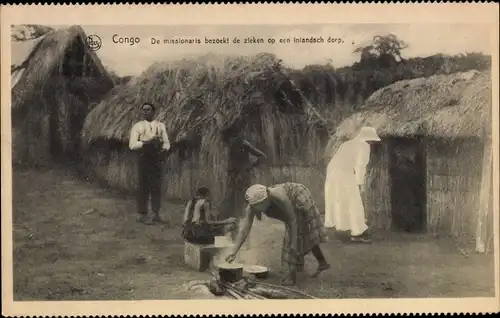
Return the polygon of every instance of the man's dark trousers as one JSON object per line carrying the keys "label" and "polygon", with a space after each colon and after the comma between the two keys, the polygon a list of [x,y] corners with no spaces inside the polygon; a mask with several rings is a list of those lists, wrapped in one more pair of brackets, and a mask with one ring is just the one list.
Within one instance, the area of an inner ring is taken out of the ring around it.
{"label": "man's dark trousers", "polygon": [[153,144],[145,144],[139,153],[138,164],[138,184],[137,203],[138,213],[142,215],[147,215],[149,199],[151,196],[151,205],[153,213],[158,216],[161,204],[162,180],[163,180],[162,175],[162,155],[158,146]]}

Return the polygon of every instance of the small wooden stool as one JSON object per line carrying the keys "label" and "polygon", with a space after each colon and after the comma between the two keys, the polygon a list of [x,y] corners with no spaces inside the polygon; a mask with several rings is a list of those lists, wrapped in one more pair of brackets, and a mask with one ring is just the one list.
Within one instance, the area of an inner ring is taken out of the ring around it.
{"label": "small wooden stool", "polygon": [[185,240],[184,258],[185,264],[197,271],[202,272],[208,269],[211,265],[214,256],[221,252],[229,247],[228,245],[221,246],[217,246],[214,244],[209,244],[205,245],[201,244],[196,244],[186,241]]}

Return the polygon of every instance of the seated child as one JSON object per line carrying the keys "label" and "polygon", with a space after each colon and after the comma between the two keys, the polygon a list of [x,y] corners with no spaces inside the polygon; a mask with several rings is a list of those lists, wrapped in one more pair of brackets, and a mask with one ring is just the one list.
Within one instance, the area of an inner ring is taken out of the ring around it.
{"label": "seated child", "polygon": [[212,214],[211,205],[209,199],[209,191],[205,186],[196,190],[194,197],[188,201],[185,208],[182,235],[189,242],[197,244],[213,244],[215,240],[215,236],[224,236],[225,234],[236,230],[236,218],[229,218],[221,221],[217,221],[217,217]]}

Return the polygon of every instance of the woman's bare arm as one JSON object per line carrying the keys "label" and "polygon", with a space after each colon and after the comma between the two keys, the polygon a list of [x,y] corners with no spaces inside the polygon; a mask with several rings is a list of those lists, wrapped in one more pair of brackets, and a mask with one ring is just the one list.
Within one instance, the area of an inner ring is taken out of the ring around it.
{"label": "woman's bare arm", "polygon": [[244,140],[243,143],[246,149],[253,155],[257,157],[263,158],[263,159],[267,158],[266,154],[262,152],[262,151],[255,147],[246,140]]}
{"label": "woman's bare arm", "polygon": [[199,223],[203,222],[207,220],[207,215],[205,215],[205,220],[202,220],[201,217],[201,210],[203,207],[205,203],[205,201],[203,200],[199,200],[195,202],[193,217],[194,219],[194,216],[197,216],[197,218],[195,221],[195,223]]}
{"label": "woman's bare arm", "polygon": [[211,203],[207,200],[206,199],[203,205],[204,210],[206,214],[206,221],[209,223],[213,223],[211,222],[216,221],[216,216],[213,212],[211,208]]}
{"label": "woman's bare arm", "polygon": [[190,215],[190,209],[192,204],[194,204],[191,200],[186,204],[185,209],[183,220],[183,224],[184,223],[190,218],[189,213]]}
{"label": "woman's bare arm", "polygon": [[250,168],[253,168],[260,164],[261,161],[267,159],[267,157],[265,153],[264,153],[260,150],[249,143],[248,141],[244,140],[243,143],[244,146],[247,151],[256,158],[254,162],[252,163]]}
{"label": "woman's bare arm", "polygon": [[245,217],[243,223],[243,225],[240,230],[236,238],[236,240],[234,248],[234,253],[236,253],[241,247],[247,238],[252,226],[254,218],[254,213],[250,207],[248,204],[245,210]]}

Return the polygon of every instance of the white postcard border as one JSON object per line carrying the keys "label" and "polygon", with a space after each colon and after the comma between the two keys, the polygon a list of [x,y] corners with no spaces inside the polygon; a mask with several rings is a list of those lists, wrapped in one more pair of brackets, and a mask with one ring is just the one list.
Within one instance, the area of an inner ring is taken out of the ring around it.
{"label": "white postcard border", "polygon": [[[301,4],[209,5],[6,5],[1,7],[1,59],[2,105],[1,109],[2,145],[2,314],[8,316],[32,315],[41,316],[111,315],[208,314],[263,314],[294,313],[298,314],[349,313],[458,313],[499,312],[499,293],[499,186],[499,135],[493,134],[495,248],[495,298],[423,299],[385,299],[269,301],[256,303],[252,301],[197,300],[181,301],[72,301],[12,302],[12,224],[11,187],[12,183],[10,137],[10,24],[31,24],[66,25],[75,24],[110,25],[213,24],[225,25],[238,24],[372,23],[488,23],[492,28],[492,47],[494,52],[492,56],[493,108],[498,110],[498,67],[498,4],[399,4]],[[497,111],[493,120],[493,131],[499,131]]]}

